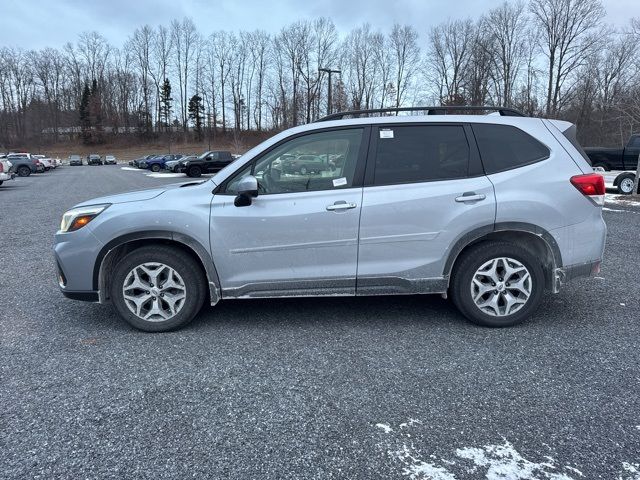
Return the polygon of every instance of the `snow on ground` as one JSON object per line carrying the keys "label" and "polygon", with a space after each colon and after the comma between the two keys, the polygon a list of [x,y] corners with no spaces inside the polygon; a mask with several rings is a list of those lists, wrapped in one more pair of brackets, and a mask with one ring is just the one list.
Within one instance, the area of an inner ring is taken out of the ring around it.
{"label": "snow on ground", "polygon": [[631,196],[623,195],[605,194],[605,202],[608,203],[623,206],[636,207],[640,207],[640,200],[634,199]]}
{"label": "snow on ground", "polygon": [[[412,480],[459,480],[465,478],[484,478],[491,480],[577,480],[588,476],[575,466],[558,463],[553,457],[545,456],[535,461],[523,457],[513,444],[503,437],[502,443],[457,448],[450,458],[439,458],[433,453],[429,453],[428,446],[417,445],[415,440],[420,435],[406,431],[410,426],[423,424],[419,421],[412,419],[408,422],[402,423],[395,430],[390,424],[378,423],[374,425],[385,433],[379,448],[392,459],[402,465],[402,474]],[[620,480],[640,480],[640,464],[623,462],[616,478]]]}

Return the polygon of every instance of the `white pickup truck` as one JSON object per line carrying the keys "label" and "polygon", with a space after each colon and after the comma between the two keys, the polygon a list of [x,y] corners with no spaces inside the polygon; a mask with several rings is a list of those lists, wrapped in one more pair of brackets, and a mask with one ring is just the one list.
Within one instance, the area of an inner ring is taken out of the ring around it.
{"label": "white pickup truck", "polygon": [[4,181],[13,180],[16,174],[10,172],[12,164],[5,158],[0,158],[0,185],[2,185]]}

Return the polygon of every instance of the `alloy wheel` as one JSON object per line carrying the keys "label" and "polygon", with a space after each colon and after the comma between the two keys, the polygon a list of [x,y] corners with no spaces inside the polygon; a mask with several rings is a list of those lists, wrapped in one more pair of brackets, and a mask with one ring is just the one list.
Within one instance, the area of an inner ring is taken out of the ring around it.
{"label": "alloy wheel", "polygon": [[155,322],[160,322],[168,320],[176,316],[184,305],[186,297],[186,286],[184,281],[176,270],[163,263],[149,262],[137,266],[128,273],[123,284],[123,295],[126,306],[137,317],[146,321]]}
{"label": "alloy wheel", "polygon": [[509,257],[500,257],[489,260],[479,267],[473,275],[470,288],[473,301],[477,307],[484,313],[493,316],[503,317],[513,314],[519,310],[526,304],[532,293],[532,278],[530,272],[521,262]]}

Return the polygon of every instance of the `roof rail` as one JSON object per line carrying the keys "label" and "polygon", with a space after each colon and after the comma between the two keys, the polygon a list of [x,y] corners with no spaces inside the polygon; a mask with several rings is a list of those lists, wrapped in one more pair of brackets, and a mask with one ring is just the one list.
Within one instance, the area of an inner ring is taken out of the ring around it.
{"label": "roof rail", "polygon": [[512,108],[488,106],[466,106],[445,106],[395,107],[375,109],[355,110],[339,112],[331,114],[316,120],[318,122],[344,119],[344,117],[351,116],[355,117],[364,115],[371,116],[377,114],[407,112],[426,112],[427,115],[441,115],[453,111],[496,111],[502,116],[517,116],[524,117],[525,115],[521,112]]}

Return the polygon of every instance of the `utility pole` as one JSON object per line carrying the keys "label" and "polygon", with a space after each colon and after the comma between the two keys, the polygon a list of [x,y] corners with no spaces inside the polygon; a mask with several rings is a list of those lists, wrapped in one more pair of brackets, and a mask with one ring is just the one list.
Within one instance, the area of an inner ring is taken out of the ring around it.
{"label": "utility pole", "polygon": [[332,101],[332,73],[342,74],[340,70],[334,70],[330,68],[324,68],[319,68],[319,72],[324,72],[328,73],[328,96],[327,115],[331,115]]}

